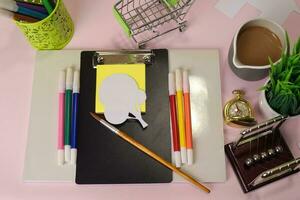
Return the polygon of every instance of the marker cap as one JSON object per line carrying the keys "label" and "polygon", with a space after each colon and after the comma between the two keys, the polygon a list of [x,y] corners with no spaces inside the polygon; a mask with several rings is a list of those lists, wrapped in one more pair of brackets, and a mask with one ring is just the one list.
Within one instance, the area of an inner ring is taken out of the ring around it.
{"label": "marker cap", "polygon": [[64,149],[65,162],[70,162],[71,158],[71,146],[70,145],[66,145],[65,144]]}
{"label": "marker cap", "polygon": [[59,149],[57,153],[59,154],[57,154],[57,158],[58,160],[57,159],[58,165],[63,165],[65,160],[64,159],[64,149]]}
{"label": "marker cap", "polygon": [[74,75],[73,79],[74,77],[73,82],[73,93],[79,93],[80,87],[80,79],[79,75],[80,77],[79,72],[80,71],[76,70],[74,71]]}
{"label": "marker cap", "polygon": [[73,148],[71,150],[71,164],[75,165],[76,164],[77,156],[77,149]]}
{"label": "marker cap", "polygon": [[191,149],[187,149],[187,161],[188,165],[192,165],[193,163],[193,150]]}
{"label": "marker cap", "polygon": [[190,91],[189,80],[189,75],[187,70],[183,70],[183,89],[184,93],[188,93]]}
{"label": "marker cap", "polygon": [[180,151],[181,153],[181,159],[182,163],[187,163],[187,152],[185,147],[181,147]]}
{"label": "marker cap", "polygon": [[168,74],[169,91],[169,95],[175,95],[176,91],[175,86],[175,79],[174,72],[173,74],[172,72]]}
{"label": "marker cap", "polygon": [[66,87],[66,82],[65,71],[63,70],[61,70],[59,74],[59,84],[58,82],[59,86],[58,85],[59,89],[60,94],[61,93],[63,92],[64,94]]}
{"label": "marker cap", "polygon": [[73,84],[73,71],[72,67],[68,67],[70,68],[67,68],[66,77],[66,89],[68,90],[72,90]]}
{"label": "marker cap", "polygon": [[175,151],[174,154],[175,164],[177,168],[180,168],[181,166],[181,153],[179,151]]}
{"label": "marker cap", "polygon": [[175,73],[176,77],[176,91],[182,91],[182,73],[180,69],[176,69]]}

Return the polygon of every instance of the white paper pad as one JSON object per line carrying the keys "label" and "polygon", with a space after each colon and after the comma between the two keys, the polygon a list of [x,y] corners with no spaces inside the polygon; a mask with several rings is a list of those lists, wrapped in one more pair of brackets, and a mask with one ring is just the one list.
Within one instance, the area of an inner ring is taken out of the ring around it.
{"label": "white paper pad", "polygon": [[[221,93],[221,86],[219,64],[219,55],[218,50],[169,50],[169,65],[170,71],[174,71],[177,68],[183,68],[188,70],[190,75],[191,117],[192,115],[192,121],[194,153],[194,165],[184,165],[181,169],[186,172],[194,178],[202,182],[224,182],[226,179],[226,172],[224,146],[223,125]],[[176,174],[174,174],[174,182],[180,182],[184,180]]]}
{"label": "white paper pad", "polygon": [[52,181],[59,182],[70,181],[74,182],[75,178],[75,165],[65,165],[59,166],[57,163],[57,142],[58,98],[58,82],[60,70],[66,69],[68,67],[72,66],[75,68],[79,69],[80,65],[80,51],[76,50],[65,50],[61,51],[38,51],[37,53],[32,92],[31,109],[26,152],[24,165],[23,178],[24,181],[35,182],[47,182]]}

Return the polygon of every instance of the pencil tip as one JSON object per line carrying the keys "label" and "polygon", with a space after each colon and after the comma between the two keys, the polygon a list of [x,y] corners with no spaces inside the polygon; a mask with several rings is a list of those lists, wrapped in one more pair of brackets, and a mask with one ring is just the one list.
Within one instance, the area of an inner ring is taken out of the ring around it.
{"label": "pencil tip", "polygon": [[96,119],[97,119],[97,115],[95,113],[91,112],[89,112],[92,117]]}

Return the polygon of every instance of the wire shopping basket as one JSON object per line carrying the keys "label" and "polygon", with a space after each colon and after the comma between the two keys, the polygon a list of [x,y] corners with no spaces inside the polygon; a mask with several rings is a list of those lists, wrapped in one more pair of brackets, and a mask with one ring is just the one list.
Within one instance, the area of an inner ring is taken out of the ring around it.
{"label": "wire shopping basket", "polygon": [[186,26],[186,22],[184,19],[190,8],[194,2],[194,0],[121,0],[115,4],[114,9],[114,14],[116,18],[119,22],[128,36],[132,38],[137,44],[139,48],[143,48],[147,42],[153,39],[177,29],[181,32],[185,31]]}

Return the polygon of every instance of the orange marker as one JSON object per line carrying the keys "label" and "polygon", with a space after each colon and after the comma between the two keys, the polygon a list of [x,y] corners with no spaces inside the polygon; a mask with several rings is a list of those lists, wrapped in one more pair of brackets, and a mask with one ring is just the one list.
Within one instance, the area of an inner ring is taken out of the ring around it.
{"label": "orange marker", "polygon": [[190,97],[189,77],[187,70],[183,70],[183,89],[184,103],[185,121],[185,131],[186,139],[187,157],[187,161],[188,165],[192,165],[193,163],[193,146],[192,131],[191,116]]}

